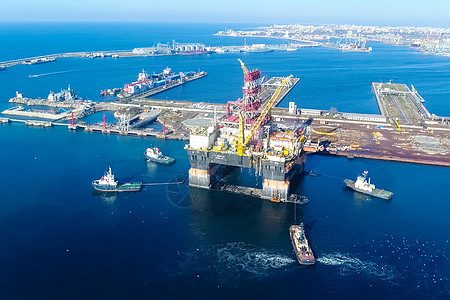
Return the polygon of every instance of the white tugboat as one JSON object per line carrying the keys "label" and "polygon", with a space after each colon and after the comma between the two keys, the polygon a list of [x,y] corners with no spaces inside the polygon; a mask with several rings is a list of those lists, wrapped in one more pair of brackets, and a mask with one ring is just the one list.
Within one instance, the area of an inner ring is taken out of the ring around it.
{"label": "white tugboat", "polygon": [[93,181],[92,184],[95,190],[103,192],[113,192],[134,191],[140,191],[141,189],[142,184],[140,183],[129,183],[119,184],[112,173],[110,166],[109,169],[107,173],[100,179],[96,180]]}
{"label": "white tugboat", "polygon": [[382,190],[375,188],[375,185],[370,183],[370,178],[366,180],[368,172],[369,171],[364,171],[363,174],[359,175],[357,178],[356,182],[353,181],[349,179],[345,179],[344,182],[347,186],[348,187],[356,191],[366,194],[384,199],[391,199],[393,195],[393,193],[385,190]]}
{"label": "white tugboat", "polygon": [[148,160],[151,161],[164,164],[166,165],[170,165],[174,163],[175,163],[175,159],[165,156],[160,152],[159,148],[155,147],[150,147],[146,150],[145,154]]}

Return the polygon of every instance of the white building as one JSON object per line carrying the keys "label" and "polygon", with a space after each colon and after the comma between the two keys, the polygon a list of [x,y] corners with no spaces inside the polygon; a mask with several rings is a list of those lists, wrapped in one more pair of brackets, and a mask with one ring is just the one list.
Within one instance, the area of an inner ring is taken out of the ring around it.
{"label": "white building", "polygon": [[382,115],[368,114],[347,113],[342,113],[343,118],[349,120],[371,121],[376,122],[381,122],[386,123],[387,121],[386,117]]}
{"label": "white building", "polygon": [[300,111],[301,115],[314,116],[320,116],[321,114],[321,110],[311,109],[307,109],[304,108],[300,109]]}
{"label": "white building", "polygon": [[295,102],[289,102],[289,114],[298,114],[298,113],[297,104],[296,106]]}

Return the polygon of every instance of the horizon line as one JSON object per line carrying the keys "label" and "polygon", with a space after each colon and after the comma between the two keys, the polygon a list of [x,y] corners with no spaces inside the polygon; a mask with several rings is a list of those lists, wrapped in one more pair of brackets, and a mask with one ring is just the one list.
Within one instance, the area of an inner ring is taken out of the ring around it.
{"label": "horizon line", "polygon": [[238,24],[263,25],[267,25],[271,26],[276,25],[296,25],[329,26],[343,25],[356,26],[388,27],[402,27],[425,28],[443,28],[450,29],[450,26],[438,25],[440,26],[426,25],[428,26],[418,25],[382,25],[350,23],[318,23],[314,22],[294,23],[277,23],[255,22],[240,22],[232,21],[228,22],[222,21],[199,21],[195,20],[189,21],[155,21],[139,20],[135,21],[129,20],[116,20],[112,21],[108,20],[69,20],[71,21],[63,20],[0,20],[0,24],[9,24],[42,23],[40,24],[49,23],[64,23],[68,24],[83,23],[108,24],[128,23],[131,24],[156,24],[160,23],[169,24],[218,24],[222,25],[231,24],[229,25]]}

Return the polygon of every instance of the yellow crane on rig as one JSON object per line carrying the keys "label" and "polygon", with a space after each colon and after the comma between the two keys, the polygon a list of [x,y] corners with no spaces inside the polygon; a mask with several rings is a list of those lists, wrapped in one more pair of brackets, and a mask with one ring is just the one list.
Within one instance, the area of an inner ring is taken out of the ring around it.
{"label": "yellow crane on rig", "polygon": [[[293,75],[289,75],[291,76],[286,77],[267,101],[263,109],[255,122],[251,128],[249,134],[244,138],[244,132],[245,126],[243,117],[241,111],[239,114],[239,132],[237,144],[237,150],[238,156],[243,156],[243,152],[245,147],[259,128],[276,101],[282,90]],[[241,61],[241,66],[243,66],[244,73],[246,69],[245,66]]]}
{"label": "yellow crane on rig", "polygon": [[243,70],[244,75],[248,73],[248,69],[246,67],[244,62],[240,59],[237,60],[240,62],[242,70]]}

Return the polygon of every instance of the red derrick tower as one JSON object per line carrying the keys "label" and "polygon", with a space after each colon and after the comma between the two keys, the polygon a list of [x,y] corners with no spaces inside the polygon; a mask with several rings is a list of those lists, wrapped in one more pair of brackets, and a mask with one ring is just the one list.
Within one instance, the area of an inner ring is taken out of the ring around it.
{"label": "red derrick tower", "polygon": [[262,102],[259,96],[261,89],[261,71],[256,69],[249,71],[248,70],[243,62],[238,58],[244,73],[244,85],[242,89],[243,93],[243,98],[236,101],[229,101],[227,104],[227,112],[228,116],[233,115],[232,108],[237,106],[240,107],[245,124],[253,124],[255,120],[259,115]]}
{"label": "red derrick tower", "polygon": [[241,100],[242,104],[242,112],[244,119],[245,123],[251,124],[258,115],[259,110],[261,106],[261,98],[259,97],[259,93],[261,89],[261,73],[257,68],[255,70],[244,72],[244,76],[243,97]]}

